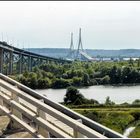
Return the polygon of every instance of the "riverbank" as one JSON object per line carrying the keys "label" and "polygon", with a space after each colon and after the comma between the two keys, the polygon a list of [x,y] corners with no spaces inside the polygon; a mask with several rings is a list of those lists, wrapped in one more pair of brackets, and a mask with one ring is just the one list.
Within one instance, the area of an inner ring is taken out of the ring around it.
{"label": "riverbank", "polygon": [[130,127],[136,127],[128,136],[128,137],[135,138],[140,138],[140,127],[138,123],[136,126],[136,122],[140,121],[140,108],[120,108],[122,107],[115,108],[109,107],[103,108],[96,108],[96,107],[88,109],[84,108],[82,109],[81,107],[80,109],[75,107],[73,110],[89,118],[106,126],[122,134]]}
{"label": "riverbank", "polygon": [[79,88],[81,87],[99,85],[114,85],[118,86],[133,85],[140,84],[140,70],[139,72],[140,66],[140,59],[134,61],[130,59],[130,61],[112,62],[85,62],[75,61],[71,63],[67,64],[68,63],[62,64],[51,62],[33,68],[32,72],[25,71],[23,74],[12,76],[14,79],[31,88],[36,89],[44,89],[48,88],[59,89],[66,88],[70,86],[74,86]]}

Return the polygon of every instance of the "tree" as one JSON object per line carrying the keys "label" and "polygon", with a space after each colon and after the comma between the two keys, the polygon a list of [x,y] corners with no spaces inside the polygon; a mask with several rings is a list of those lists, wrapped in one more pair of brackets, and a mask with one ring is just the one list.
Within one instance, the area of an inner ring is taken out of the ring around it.
{"label": "tree", "polygon": [[73,80],[73,82],[72,82],[74,86],[81,86],[82,84],[82,78],[76,77],[74,77]]}
{"label": "tree", "polygon": [[88,74],[86,73],[84,73],[83,78],[83,82],[85,86],[88,86],[90,83],[90,78]]}
{"label": "tree", "polygon": [[41,89],[49,88],[50,86],[50,82],[49,78],[43,78],[45,79],[40,78],[38,81],[38,88]]}
{"label": "tree", "polygon": [[132,104],[136,105],[140,105],[140,99],[137,99],[133,101]]}
{"label": "tree", "polygon": [[110,74],[109,75],[111,84],[116,84],[117,76],[117,67],[115,66],[113,66],[110,71]]}
{"label": "tree", "polygon": [[82,104],[84,100],[84,96],[80,93],[78,89],[72,86],[71,86],[67,88],[66,94],[64,98],[64,103],[67,104],[76,104],[74,105],[78,104]]}
{"label": "tree", "polygon": [[106,97],[105,105],[114,105],[115,103],[111,101],[109,96]]}
{"label": "tree", "polygon": [[70,81],[62,78],[58,79],[58,77],[55,81],[54,79],[52,86],[53,84],[53,88],[65,88],[71,85]]}
{"label": "tree", "polygon": [[36,89],[38,85],[37,74],[33,72],[32,71],[29,75],[28,82],[29,87],[34,88],[32,89]]}
{"label": "tree", "polygon": [[140,57],[137,62],[137,67],[140,67]]}
{"label": "tree", "polygon": [[125,83],[129,83],[130,82],[129,79],[130,79],[129,76],[131,72],[131,68],[127,66],[126,68],[125,66],[122,70],[122,82]]}
{"label": "tree", "polygon": [[129,63],[131,66],[134,66],[134,61],[130,56]]}

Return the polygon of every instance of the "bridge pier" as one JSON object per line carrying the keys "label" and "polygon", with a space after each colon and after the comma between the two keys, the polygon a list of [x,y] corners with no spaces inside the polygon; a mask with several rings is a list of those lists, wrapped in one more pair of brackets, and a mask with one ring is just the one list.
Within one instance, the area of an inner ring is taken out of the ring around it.
{"label": "bridge pier", "polygon": [[28,58],[28,70],[31,71],[32,64],[32,60],[30,55]]}
{"label": "bridge pier", "polygon": [[1,47],[0,52],[0,73],[3,73],[3,49]]}
{"label": "bridge pier", "polygon": [[19,54],[19,62],[18,62],[19,64],[18,71],[20,75],[22,72],[22,67],[23,55],[21,54]]}
{"label": "bridge pier", "polygon": [[9,60],[9,73],[10,75],[13,74],[13,52],[11,51],[12,52],[8,52],[10,53]]}

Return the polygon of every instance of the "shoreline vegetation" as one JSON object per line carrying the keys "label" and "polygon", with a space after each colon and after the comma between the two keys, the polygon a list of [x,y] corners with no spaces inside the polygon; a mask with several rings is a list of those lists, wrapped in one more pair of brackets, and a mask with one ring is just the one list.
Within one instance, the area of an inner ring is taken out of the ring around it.
{"label": "shoreline vegetation", "polygon": [[88,99],[83,96],[79,91],[78,89],[72,86],[70,87],[68,87],[66,93],[64,97],[64,102],[60,104],[62,104],[71,109],[89,118],[114,130],[122,134],[127,130],[132,127],[135,127],[135,129],[129,133],[128,137],[135,138],[139,138],[140,136],[140,99],[138,99],[134,100],[131,104],[126,103],[118,104],[115,103],[110,100],[110,97],[106,97],[106,98],[105,102],[101,104],[96,100],[92,99]]}
{"label": "shoreline vegetation", "polygon": [[79,113],[110,128],[122,134],[123,134],[126,129],[134,126],[135,128],[128,137],[135,138],[140,138],[140,100],[136,99],[131,105],[126,102],[121,104],[115,104],[115,102],[112,102],[109,97],[106,97],[106,100],[104,104],[101,104],[97,101],[93,99],[87,99],[76,89],[82,87],[87,87],[95,85],[112,86],[133,86],[140,85],[140,59],[136,60],[131,59],[127,61],[113,62],[79,62],[77,61],[70,64],[60,64],[52,62],[33,68],[33,72],[29,72],[25,71],[23,74],[11,76],[10,77],[29,87],[33,89],[44,89],[51,88],[55,89],[68,88],[62,104]]}
{"label": "shoreline vegetation", "polygon": [[70,86],[74,86],[79,88],[83,87],[87,87],[96,85],[115,86],[131,86],[140,85],[140,59],[134,60],[131,59],[127,61],[111,62],[81,62],[77,61],[70,63],[58,64],[60,63],[50,62],[37,67],[34,67],[33,71],[31,72],[26,71],[22,74],[15,75],[10,77],[31,88],[34,89],[49,89],[47,88],[59,89],[66,88]]}
{"label": "shoreline vegetation", "polygon": [[115,108],[111,107],[107,106],[109,107],[103,108],[105,107],[99,108],[94,107],[89,110],[86,108],[81,109],[77,108],[70,108],[73,110],[85,116],[86,117],[90,118],[90,119],[99,123],[109,128],[122,134],[124,134],[125,130],[131,127],[135,127],[135,129],[130,133],[128,137],[131,138],[140,138],[140,108],[132,108],[126,107],[127,108],[121,107]]}

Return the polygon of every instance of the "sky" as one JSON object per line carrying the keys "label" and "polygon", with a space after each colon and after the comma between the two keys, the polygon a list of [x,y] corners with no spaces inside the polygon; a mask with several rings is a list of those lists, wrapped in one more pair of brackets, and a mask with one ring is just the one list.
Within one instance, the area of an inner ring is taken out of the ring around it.
{"label": "sky", "polygon": [[70,35],[73,31],[74,40],[73,38],[75,50],[78,46],[78,40],[79,28],[83,29],[82,30],[82,41],[84,49],[140,49],[140,1],[77,1],[0,1],[0,40],[5,41],[19,48],[68,48],[70,47]]}

